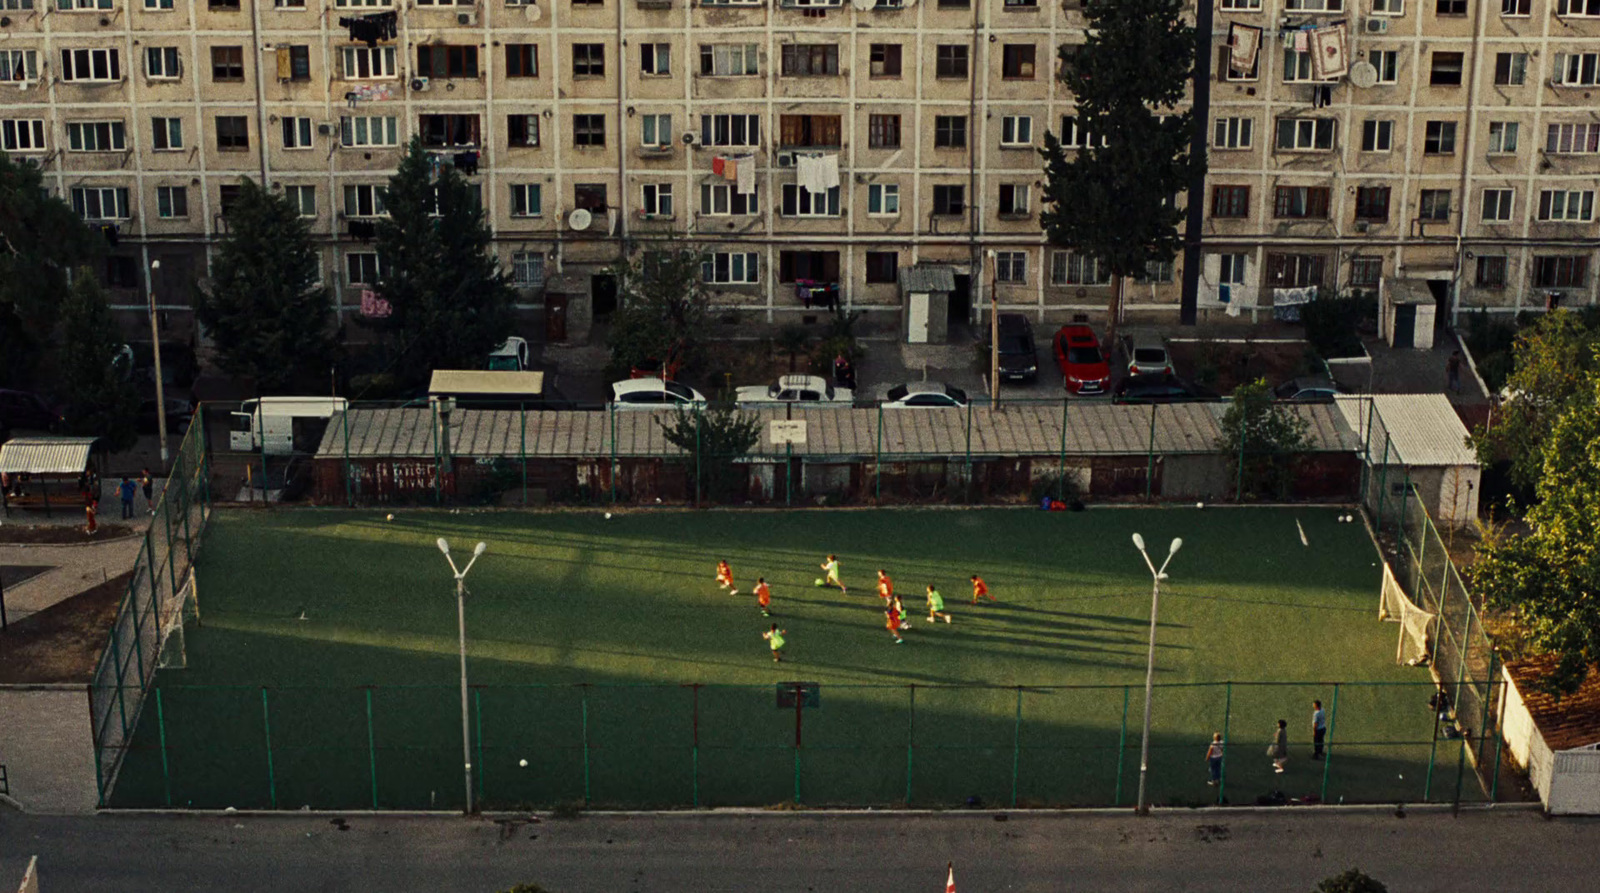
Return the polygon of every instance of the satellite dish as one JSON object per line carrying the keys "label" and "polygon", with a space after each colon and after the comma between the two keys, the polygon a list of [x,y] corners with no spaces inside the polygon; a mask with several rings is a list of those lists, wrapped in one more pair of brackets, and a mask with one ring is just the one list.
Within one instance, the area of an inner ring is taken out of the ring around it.
{"label": "satellite dish", "polygon": [[1360,61],[1351,65],[1348,75],[1350,83],[1357,88],[1365,89],[1374,86],[1377,81],[1377,70],[1370,62]]}
{"label": "satellite dish", "polygon": [[579,208],[572,211],[568,217],[568,223],[570,228],[576,230],[584,230],[588,229],[592,222],[592,217],[591,212],[586,209]]}
{"label": "satellite dish", "polygon": [[539,21],[542,17],[542,9],[536,4],[530,3],[525,6],[525,16],[528,21],[533,22]]}

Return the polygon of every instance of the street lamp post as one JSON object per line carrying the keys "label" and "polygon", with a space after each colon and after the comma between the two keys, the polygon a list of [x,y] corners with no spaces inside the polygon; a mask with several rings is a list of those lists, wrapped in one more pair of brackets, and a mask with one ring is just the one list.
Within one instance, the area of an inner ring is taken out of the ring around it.
{"label": "street lamp post", "polygon": [[162,265],[158,259],[151,262],[151,273],[148,291],[148,305],[152,338],[152,344],[156,397],[159,455],[163,473],[166,472],[169,460],[168,437],[162,368],[160,336],[155,293],[155,277]]}
{"label": "street lamp post", "polygon": [[478,542],[465,568],[458,569],[450,553],[448,542],[441,536],[435,543],[447,559],[454,575],[458,608],[458,624],[460,667],[460,686],[464,774],[466,799],[465,813],[470,815],[473,811],[473,796],[468,697],[464,612],[464,603],[466,595],[465,579],[475,562],[487,549],[486,543]]}
{"label": "street lamp post", "polygon": [[997,251],[989,250],[986,255],[989,262],[991,279],[990,299],[990,395],[992,407],[998,406],[999,398],[999,359],[998,336],[998,303],[997,292],[998,278]]}
{"label": "street lamp post", "polygon": [[1145,551],[1145,543],[1141,534],[1133,533],[1132,540],[1152,573],[1153,583],[1144,706],[1140,766],[1136,810],[1139,815],[1147,815],[1149,810],[1146,798],[1146,783],[1148,767],[1156,632],[1161,581],[1167,579],[1166,567],[1182,546],[1182,538],[1174,538],[1170,544],[1168,556],[1158,570]]}

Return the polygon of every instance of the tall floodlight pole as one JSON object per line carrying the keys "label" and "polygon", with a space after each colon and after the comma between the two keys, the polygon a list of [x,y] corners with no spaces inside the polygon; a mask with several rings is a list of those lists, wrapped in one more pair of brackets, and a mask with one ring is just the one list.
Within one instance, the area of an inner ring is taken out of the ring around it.
{"label": "tall floodlight pole", "polygon": [[1142,534],[1134,533],[1132,539],[1152,574],[1153,582],[1143,719],[1140,764],[1136,811],[1139,815],[1148,815],[1149,808],[1146,798],[1146,790],[1151,724],[1154,662],[1160,587],[1161,581],[1168,578],[1164,570],[1182,546],[1182,538],[1174,538],[1170,544],[1168,556],[1158,570],[1146,552]]}
{"label": "tall floodlight pole", "polygon": [[458,569],[450,553],[448,542],[441,536],[435,543],[447,559],[454,575],[456,593],[458,604],[458,622],[460,669],[460,686],[464,774],[466,799],[465,813],[470,815],[473,811],[473,795],[469,716],[464,613],[464,603],[466,595],[465,579],[475,562],[487,549],[486,543],[479,542],[465,568]]}

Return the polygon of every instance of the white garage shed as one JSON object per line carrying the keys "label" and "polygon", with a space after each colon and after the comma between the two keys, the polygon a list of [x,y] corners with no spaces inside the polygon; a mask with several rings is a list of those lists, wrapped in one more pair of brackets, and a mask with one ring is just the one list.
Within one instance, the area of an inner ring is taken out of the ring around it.
{"label": "white garage shed", "polygon": [[1513,759],[1526,770],[1548,813],[1566,815],[1600,815],[1600,667],[1591,668],[1589,677],[1577,692],[1558,699],[1540,690],[1539,683],[1555,668],[1554,658],[1541,657],[1507,663],[1502,670],[1506,681],[1501,712],[1505,743]]}
{"label": "white garage shed", "polygon": [[[1337,406],[1362,443],[1369,443],[1374,466],[1390,466],[1390,473],[1382,476],[1390,487],[1403,487],[1407,476],[1416,488],[1430,516],[1439,524],[1466,525],[1477,517],[1482,469],[1473,450],[1466,443],[1468,431],[1445,394],[1381,394],[1337,397]],[[1397,466],[1405,473],[1394,473]]]}

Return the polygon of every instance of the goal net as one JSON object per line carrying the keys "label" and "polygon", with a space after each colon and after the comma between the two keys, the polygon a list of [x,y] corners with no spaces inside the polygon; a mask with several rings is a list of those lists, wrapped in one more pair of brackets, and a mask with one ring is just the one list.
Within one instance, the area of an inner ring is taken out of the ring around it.
{"label": "goal net", "polygon": [[1399,623],[1397,662],[1415,666],[1426,661],[1431,653],[1431,648],[1437,615],[1421,609],[1407,597],[1386,561],[1383,566],[1383,579],[1380,598],[1379,619]]}
{"label": "goal net", "polygon": [[184,669],[187,665],[185,635],[186,627],[192,622],[198,622],[199,616],[194,573],[191,572],[177,596],[161,608],[160,617],[162,643],[159,664],[159,668]]}

